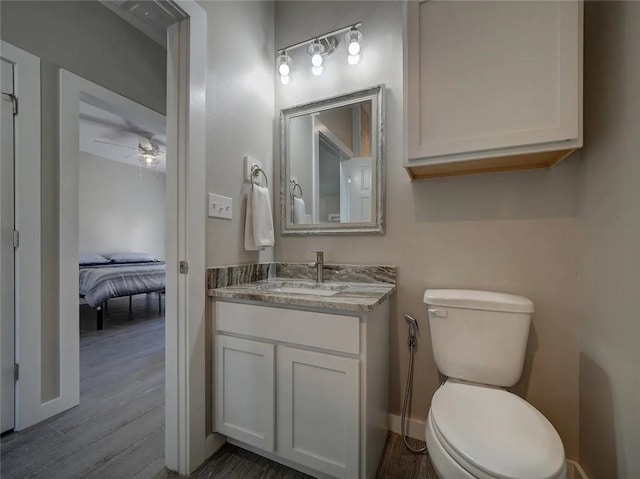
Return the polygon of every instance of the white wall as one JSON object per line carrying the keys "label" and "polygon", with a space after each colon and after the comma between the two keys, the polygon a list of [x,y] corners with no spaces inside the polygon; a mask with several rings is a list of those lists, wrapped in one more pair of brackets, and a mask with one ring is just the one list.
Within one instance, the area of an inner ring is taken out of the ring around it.
{"label": "white wall", "polygon": [[591,479],[634,479],[640,477],[640,346],[640,316],[638,312],[638,299],[640,291],[640,138],[639,131],[640,107],[640,2],[585,2],[585,140],[581,202],[582,230],[582,281],[580,363],[580,462]]}
{"label": "white wall", "polygon": [[142,178],[139,177],[139,167],[81,152],[79,164],[79,251],[84,252],[93,252],[104,253],[125,251],[148,252],[160,259],[165,260],[165,174],[146,169],[142,170]]}
{"label": "white wall", "polygon": [[277,260],[311,261],[313,250],[325,250],[327,262],[345,262],[367,264],[394,264],[398,266],[398,292],[391,305],[390,356],[390,405],[392,413],[400,413],[408,362],[407,328],[401,314],[409,313],[420,319],[421,332],[416,357],[415,383],[411,415],[424,419],[439,379],[433,360],[423,298],[424,289],[441,287],[476,288],[522,294],[532,299],[536,308],[531,331],[523,378],[514,389],[545,414],[559,431],[569,458],[578,458],[578,287],[579,257],[578,176],[579,158],[575,155],[551,170],[475,176],[411,183],[401,164],[407,149],[404,142],[403,75],[403,43],[404,7],[402,2],[348,2],[300,1],[276,3],[276,49],[352,22],[362,21],[363,42],[362,61],[359,66],[348,66],[344,49],[327,59],[323,76],[315,77],[310,72],[308,55],[302,51],[293,52],[292,84],[276,86],[276,110],[383,83],[387,85],[386,136],[387,182],[387,235],[380,236],[276,237]]}

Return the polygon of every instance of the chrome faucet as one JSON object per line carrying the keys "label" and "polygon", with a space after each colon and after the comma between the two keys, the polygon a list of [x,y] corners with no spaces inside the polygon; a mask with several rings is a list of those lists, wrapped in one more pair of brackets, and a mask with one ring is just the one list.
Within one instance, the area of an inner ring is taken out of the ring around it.
{"label": "chrome faucet", "polygon": [[324,281],[324,253],[321,251],[316,251],[316,255],[317,255],[315,264],[314,265],[316,268],[316,282],[319,283],[323,283]]}

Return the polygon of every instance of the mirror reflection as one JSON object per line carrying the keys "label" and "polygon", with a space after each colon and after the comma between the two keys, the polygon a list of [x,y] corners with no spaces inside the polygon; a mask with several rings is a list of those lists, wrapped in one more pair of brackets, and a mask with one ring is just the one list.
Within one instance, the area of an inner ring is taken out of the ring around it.
{"label": "mirror reflection", "polygon": [[297,115],[285,113],[285,180],[289,191],[284,199],[286,213],[285,230],[314,232],[320,229],[342,229],[350,225],[365,228],[376,227],[377,164],[379,157],[376,146],[377,128],[376,96],[366,98],[304,111]]}

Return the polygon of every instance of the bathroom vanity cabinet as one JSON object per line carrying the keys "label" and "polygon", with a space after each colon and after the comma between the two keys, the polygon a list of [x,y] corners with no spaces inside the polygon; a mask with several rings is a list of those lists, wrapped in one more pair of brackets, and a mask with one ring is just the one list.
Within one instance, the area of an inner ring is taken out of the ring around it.
{"label": "bathroom vanity cabinet", "polygon": [[552,166],[582,145],[583,22],[582,1],[511,2],[469,1],[459,2],[408,2],[407,26],[406,91],[405,101],[409,154],[404,165],[412,179],[547,167]]}
{"label": "bathroom vanity cabinet", "polygon": [[388,428],[388,323],[389,309],[387,299],[370,312],[332,311],[255,302],[230,302],[217,299],[214,303],[214,316],[216,349],[215,360],[215,430],[242,447],[317,477],[348,478],[374,478],[385,444]]}

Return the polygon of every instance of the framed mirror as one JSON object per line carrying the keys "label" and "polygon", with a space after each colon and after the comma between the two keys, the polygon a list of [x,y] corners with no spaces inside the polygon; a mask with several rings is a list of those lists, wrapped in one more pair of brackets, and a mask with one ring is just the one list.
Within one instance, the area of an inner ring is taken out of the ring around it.
{"label": "framed mirror", "polygon": [[283,234],[341,234],[384,233],[385,162],[384,157],[384,85],[380,85],[368,89],[287,109],[281,110],[281,222]]}

